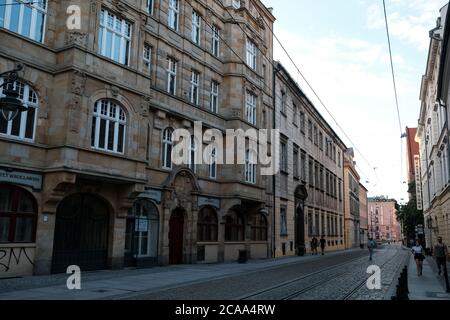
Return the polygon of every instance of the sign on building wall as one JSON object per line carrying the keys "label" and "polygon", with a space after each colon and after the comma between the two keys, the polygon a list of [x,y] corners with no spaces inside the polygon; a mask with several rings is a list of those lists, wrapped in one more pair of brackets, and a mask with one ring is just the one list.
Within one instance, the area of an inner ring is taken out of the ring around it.
{"label": "sign on building wall", "polygon": [[5,169],[0,168],[0,182],[5,182],[25,186],[31,187],[34,191],[39,191],[42,189],[42,185],[43,179],[42,175],[28,172]]}
{"label": "sign on building wall", "polygon": [[422,188],[421,177],[421,172],[420,157],[417,155],[414,156],[415,174],[416,188],[417,208],[419,210],[423,210]]}

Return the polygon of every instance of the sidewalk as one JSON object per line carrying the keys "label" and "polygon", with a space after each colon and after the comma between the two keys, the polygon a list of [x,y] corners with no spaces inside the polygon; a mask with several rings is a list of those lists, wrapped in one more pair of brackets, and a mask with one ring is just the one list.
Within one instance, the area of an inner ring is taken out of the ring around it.
{"label": "sidewalk", "polygon": [[423,269],[423,276],[419,277],[417,273],[416,263],[412,254],[411,255],[408,268],[408,282],[410,294],[409,295],[410,300],[450,300],[450,294],[446,293],[443,276],[439,277],[437,271],[437,267],[433,258],[427,256],[424,262]]}
{"label": "sidewalk", "polygon": [[[222,278],[248,272],[275,268],[280,266],[321,259],[323,256],[313,256],[309,255],[304,257],[292,257],[266,260],[250,261],[246,264],[232,263],[228,264],[198,265],[189,265],[158,267],[152,269],[87,272],[81,274],[82,290],[69,291],[66,286],[68,275],[37,276],[18,279],[0,279],[0,300],[80,300],[113,299],[125,297],[134,293],[144,293],[164,289],[172,288],[196,282]],[[333,256],[361,250],[359,249],[328,253],[327,256]]]}

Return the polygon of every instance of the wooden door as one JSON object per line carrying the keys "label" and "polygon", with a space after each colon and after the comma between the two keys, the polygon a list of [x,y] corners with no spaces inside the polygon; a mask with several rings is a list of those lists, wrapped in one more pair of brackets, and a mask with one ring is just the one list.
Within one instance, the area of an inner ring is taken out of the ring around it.
{"label": "wooden door", "polygon": [[175,211],[172,215],[170,220],[169,227],[169,263],[173,265],[179,264],[183,264],[183,251],[184,229],[184,215],[182,211]]}

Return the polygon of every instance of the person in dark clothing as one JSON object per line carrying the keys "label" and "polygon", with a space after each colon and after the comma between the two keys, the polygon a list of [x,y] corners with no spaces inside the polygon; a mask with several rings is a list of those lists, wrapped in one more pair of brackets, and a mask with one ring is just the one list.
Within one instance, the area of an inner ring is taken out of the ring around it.
{"label": "person in dark clothing", "polygon": [[326,239],[325,241],[324,236],[322,236],[320,240],[320,245],[322,253],[323,256],[325,252],[326,243]]}
{"label": "person in dark clothing", "polygon": [[438,237],[438,242],[435,246],[434,251],[434,256],[435,256],[440,276],[442,273],[442,267],[445,273],[446,271],[446,262],[448,254],[448,250],[447,246],[443,243],[443,241],[442,237]]}
{"label": "person in dark clothing", "polygon": [[312,253],[313,255],[317,255],[318,253],[317,249],[318,247],[318,239],[315,237],[314,236],[311,242],[311,247]]}

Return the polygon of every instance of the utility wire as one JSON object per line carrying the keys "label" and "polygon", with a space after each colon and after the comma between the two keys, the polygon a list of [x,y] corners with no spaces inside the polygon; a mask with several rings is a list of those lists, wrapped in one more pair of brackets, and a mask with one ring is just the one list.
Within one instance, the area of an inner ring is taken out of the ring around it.
{"label": "utility wire", "polygon": [[[271,32],[273,36],[279,44],[300,75],[303,79],[314,95],[325,109],[337,126],[348,140],[352,144],[354,148],[362,158],[369,166],[370,168],[374,168],[367,159],[362,153],[356,146],[356,145],[343,129],[333,115],[329,110],[326,105],[314,89],[310,83],[301,71],[291,56],[277,36],[270,25],[263,19],[261,19]],[[223,5],[223,7],[227,12],[238,27],[246,34],[245,30],[241,26],[234,18],[227,7]],[[272,65],[274,67],[273,61],[269,61]],[[261,55],[268,60],[269,60],[265,55]]]}
{"label": "utility wire", "polygon": [[399,104],[397,88],[396,81],[394,66],[393,59],[391,42],[390,37],[389,26],[387,12],[385,0],[383,0],[383,5],[385,21],[387,38],[388,42],[390,60],[392,77],[394,89],[396,105],[398,119],[401,135],[403,135],[403,128],[401,120]]}

